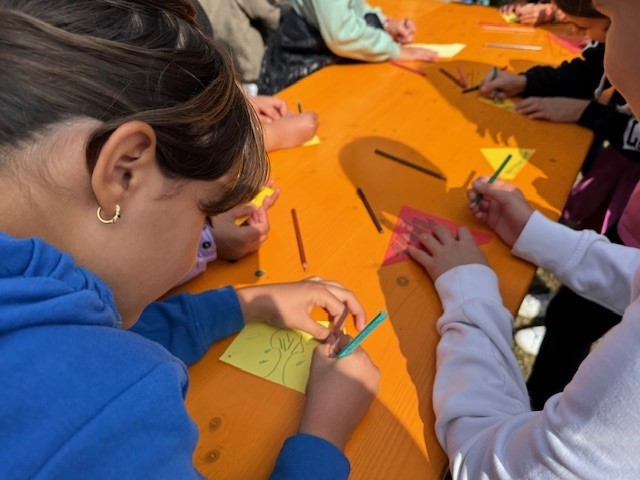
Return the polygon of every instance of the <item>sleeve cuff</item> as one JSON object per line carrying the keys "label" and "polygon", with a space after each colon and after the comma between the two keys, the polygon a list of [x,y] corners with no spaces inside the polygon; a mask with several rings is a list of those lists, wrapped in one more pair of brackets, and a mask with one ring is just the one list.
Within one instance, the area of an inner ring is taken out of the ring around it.
{"label": "sleeve cuff", "polygon": [[497,276],[493,270],[486,265],[476,264],[458,266],[441,275],[435,282],[435,287],[441,299],[444,311],[460,307],[464,303],[470,300],[485,300],[502,305],[502,299],[499,292]]}
{"label": "sleeve cuff", "polygon": [[391,48],[390,59],[393,59],[391,60],[398,58],[400,55],[400,47],[397,43],[393,42],[393,44]]}
{"label": "sleeve cuff", "polygon": [[284,444],[277,459],[275,467],[270,478],[273,480],[306,478],[311,479],[329,478],[333,480],[348,479],[350,471],[350,465],[345,455],[336,447],[326,440],[307,434],[298,434],[287,439]]}
{"label": "sleeve cuff", "polygon": [[561,272],[570,264],[580,238],[580,233],[547,218],[538,211],[534,211],[512,249],[513,254],[536,265],[544,267],[556,272]]}
{"label": "sleeve cuff", "polygon": [[231,286],[219,289],[207,291],[191,297],[191,305],[200,331],[199,335],[203,342],[205,349],[214,342],[240,331],[244,326],[244,321],[239,301],[236,292]]}

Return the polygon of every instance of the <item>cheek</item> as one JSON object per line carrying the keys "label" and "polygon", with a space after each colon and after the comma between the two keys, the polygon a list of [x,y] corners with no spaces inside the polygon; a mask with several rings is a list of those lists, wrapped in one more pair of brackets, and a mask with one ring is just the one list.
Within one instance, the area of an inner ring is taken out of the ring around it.
{"label": "cheek", "polygon": [[630,106],[636,117],[640,112],[640,90],[637,86],[640,82],[640,60],[633,48],[622,41],[618,36],[616,31],[613,27],[608,31],[604,64],[606,75],[611,83],[629,103]]}

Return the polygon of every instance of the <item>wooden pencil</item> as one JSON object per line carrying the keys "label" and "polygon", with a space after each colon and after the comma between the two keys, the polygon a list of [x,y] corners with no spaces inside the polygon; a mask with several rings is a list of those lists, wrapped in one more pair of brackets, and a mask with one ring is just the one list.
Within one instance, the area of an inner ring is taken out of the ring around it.
{"label": "wooden pencil", "polygon": [[305,253],[298,221],[297,213],[295,209],[291,209],[291,213],[293,221],[297,242],[300,258],[301,264],[304,271],[307,271],[308,265]]}
{"label": "wooden pencil", "polygon": [[469,80],[464,69],[463,70],[460,66],[456,67],[459,77],[459,84],[465,89],[469,87]]}
{"label": "wooden pencil", "polygon": [[362,189],[357,187],[357,194],[362,201],[370,217],[379,233],[383,233],[383,229],[379,221],[367,199]]}
{"label": "wooden pencil", "polygon": [[431,170],[427,168],[413,163],[408,161],[386,152],[382,151],[378,149],[375,149],[374,152],[379,155],[411,168],[412,168],[427,174],[442,180],[447,180],[445,176],[438,172]]}
{"label": "wooden pencil", "polygon": [[459,80],[454,76],[446,70],[443,68],[439,68],[439,71],[444,75],[451,80],[457,85],[464,88]]}
{"label": "wooden pencil", "polygon": [[538,45],[527,45],[515,44],[505,43],[487,42],[483,45],[486,47],[497,48],[514,49],[518,50],[541,51],[542,47]]}

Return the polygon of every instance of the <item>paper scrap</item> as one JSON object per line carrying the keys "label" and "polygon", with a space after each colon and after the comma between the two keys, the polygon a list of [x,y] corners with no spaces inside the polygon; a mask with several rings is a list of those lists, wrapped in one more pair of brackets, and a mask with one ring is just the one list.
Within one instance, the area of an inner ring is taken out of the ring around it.
{"label": "paper scrap", "polygon": [[408,47],[428,49],[436,51],[438,54],[439,58],[452,58],[465,48],[466,44],[461,43],[443,44],[415,43],[411,43],[404,45]]}
{"label": "paper scrap", "polygon": [[481,152],[491,165],[494,171],[499,167],[506,157],[511,153],[512,157],[500,174],[500,178],[510,180],[515,178],[535,152],[534,149],[513,148],[507,147],[505,148],[482,148]]}
{"label": "paper scrap", "polygon": [[[219,359],[224,362],[237,367],[246,372],[292,389],[304,393],[308,379],[313,349],[320,343],[310,335],[301,331],[283,328],[277,328],[265,323],[248,323],[239,333]],[[327,326],[327,322],[319,322]]]}
{"label": "paper scrap", "polygon": [[[266,186],[248,203],[257,207],[260,207],[266,197],[273,195],[274,190]],[[247,220],[248,216],[244,216],[234,219],[234,223],[239,226]]]}
{"label": "paper scrap", "polygon": [[[454,235],[456,235],[460,225],[455,223],[420,211],[408,206],[402,206],[386,252],[382,264],[384,266],[411,259],[406,252],[406,248],[410,245],[424,249],[423,245],[418,241],[418,236],[424,233],[431,233],[433,229],[436,225],[442,225]],[[475,241],[479,245],[486,244],[492,239],[492,235],[472,230],[471,232]]]}
{"label": "paper scrap", "polygon": [[316,145],[320,143],[320,140],[318,136],[317,135],[313,135],[315,136],[313,137],[302,145],[303,146],[309,146]]}
{"label": "paper scrap", "polygon": [[477,96],[478,100],[486,104],[509,111],[514,111],[515,107],[515,103],[511,100],[506,98],[501,101],[495,101],[492,99],[482,96]]}
{"label": "paper scrap", "polygon": [[517,23],[519,20],[518,15],[514,12],[510,12],[512,13],[502,13],[500,14],[503,19],[508,23]]}

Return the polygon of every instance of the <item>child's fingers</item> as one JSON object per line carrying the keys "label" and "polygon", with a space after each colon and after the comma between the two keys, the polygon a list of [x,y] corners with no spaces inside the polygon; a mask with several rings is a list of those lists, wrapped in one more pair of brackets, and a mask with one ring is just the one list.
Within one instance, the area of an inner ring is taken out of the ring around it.
{"label": "child's fingers", "polygon": [[461,242],[466,244],[471,242],[475,243],[473,236],[468,228],[461,226],[458,230],[458,240]]}
{"label": "child's fingers", "polygon": [[423,250],[410,245],[407,248],[407,252],[412,259],[414,260],[424,268],[428,270],[428,269],[433,261],[433,258]]}
{"label": "child's fingers", "polygon": [[439,240],[432,234],[423,234],[418,237],[421,244],[427,249],[429,254],[433,256],[438,252],[442,245]]}
{"label": "child's fingers", "polygon": [[441,225],[437,225],[433,230],[433,236],[438,240],[441,245],[446,245],[451,244],[455,240],[452,234],[445,227]]}
{"label": "child's fingers", "polygon": [[340,303],[333,303],[334,312],[327,310],[334,324],[334,331],[342,331],[344,323],[349,313],[354,317],[354,322],[358,331],[362,330],[366,324],[366,314],[364,309],[353,292],[341,286],[337,286],[325,283],[325,291],[331,295],[335,299]]}
{"label": "child's fingers", "polygon": [[540,109],[540,100],[536,97],[530,97],[519,102],[514,106],[515,110],[519,112],[524,114],[531,113]]}

